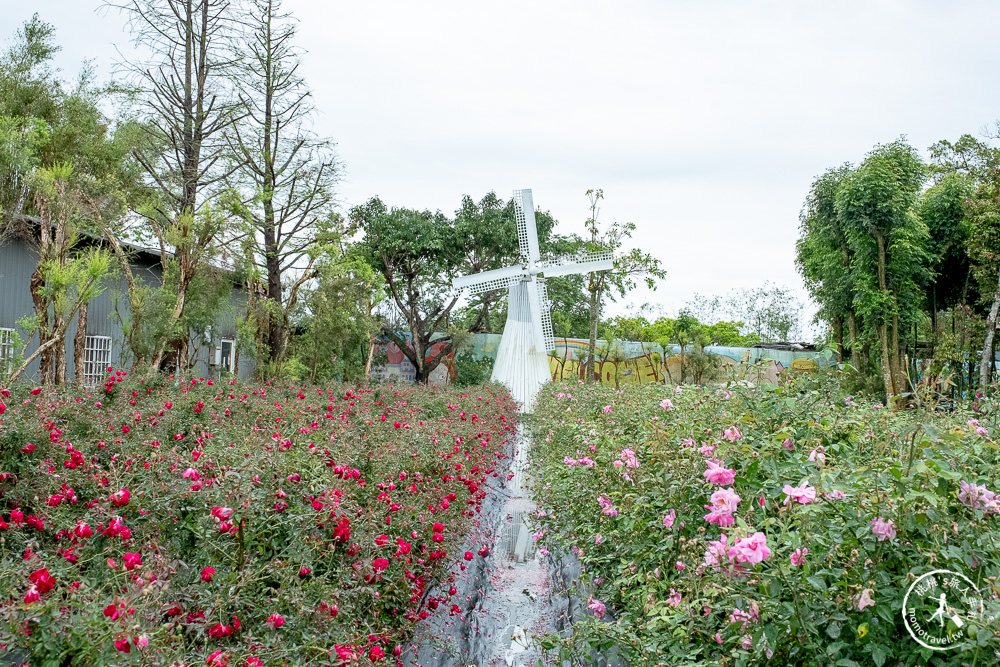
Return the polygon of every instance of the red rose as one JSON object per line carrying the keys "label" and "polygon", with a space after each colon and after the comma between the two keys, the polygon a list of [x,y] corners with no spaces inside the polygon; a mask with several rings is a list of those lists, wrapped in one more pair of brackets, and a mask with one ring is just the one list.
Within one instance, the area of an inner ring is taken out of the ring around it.
{"label": "red rose", "polygon": [[215,574],[215,569],[211,567],[205,567],[201,572],[201,579],[206,582],[211,582],[214,574]]}
{"label": "red rose", "polygon": [[47,569],[43,569],[37,570],[31,573],[29,580],[38,588],[40,593],[44,594],[52,590],[55,586],[55,580],[50,574]]}
{"label": "red rose", "polygon": [[142,565],[142,559],[140,554],[131,552],[123,554],[123,559],[125,566],[127,570],[131,570],[134,568]]}
{"label": "red rose", "polygon": [[110,502],[117,507],[120,507],[128,504],[130,499],[130,492],[126,489],[121,489],[109,497]]}

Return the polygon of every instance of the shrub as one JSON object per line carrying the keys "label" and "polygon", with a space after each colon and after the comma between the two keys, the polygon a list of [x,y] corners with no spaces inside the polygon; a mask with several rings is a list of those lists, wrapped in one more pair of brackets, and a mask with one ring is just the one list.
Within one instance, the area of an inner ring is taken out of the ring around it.
{"label": "shrub", "polygon": [[[552,385],[543,390],[532,423],[540,482],[536,484],[540,545],[560,557],[579,557],[584,571],[575,585],[590,609],[569,638],[547,637],[543,646],[581,656],[615,644],[629,665],[948,665],[993,663],[1000,652],[993,616],[1000,617],[995,594],[1000,551],[997,539],[997,446],[991,438],[997,422],[967,407],[948,414],[916,409],[894,413],[878,405],[860,404],[831,384],[791,376],[784,387],[668,388],[658,385],[611,390],[602,386]],[[963,636],[950,651],[935,652],[922,647],[907,634],[901,613],[904,596],[915,578],[937,568],[966,573],[987,601],[982,614],[967,617]]]}
{"label": "shrub", "polygon": [[65,396],[21,388],[5,393],[0,435],[0,573],[9,593],[0,605],[0,646],[29,652],[32,664],[245,664],[327,664],[355,658],[379,659],[410,636],[414,626],[440,605],[451,606],[448,582],[465,563],[458,550],[485,496],[485,480],[497,474],[516,420],[516,410],[506,396],[483,389],[463,393],[420,387],[310,387],[287,382],[247,388],[195,379],[151,387],[118,371],[93,395]]}

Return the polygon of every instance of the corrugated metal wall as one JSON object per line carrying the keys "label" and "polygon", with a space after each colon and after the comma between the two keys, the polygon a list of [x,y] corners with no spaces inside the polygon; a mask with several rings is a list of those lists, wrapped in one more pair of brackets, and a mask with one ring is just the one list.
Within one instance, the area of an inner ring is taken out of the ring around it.
{"label": "corrugated metal wall", "polygon": [[[0,328],[15,328],[23,343],[27,338],[27,330],[16,325],[19,319],[35,314],[30,291],[30,278],[37,265],[38,251],[23,239],[15,238],[0,246]],[[108,336],[112,338],[111,363],[116,369],[121,367],[123,352],[123,337],[119,317],[127,320],[129,313],[126,282],[122,276],[105,281],[105,290],[88,304],[87,334],[94,336]],[[246,294],[235,286],[228,306],[220,313],[217,324],[213,328],[211,341],[205,341],[201,333],[192,332],[192,344],[198,345],[196,371],[205,377],[218,377],[221,371],[215,364],[215,349],[222,338],[236,339],[237,318],[241,317],[246,305]],[[145,254],[132,263],[132,270],[136,280],[153,285],[162,285],[162,273],[158,260]],[[74,317],[67,332],[67,377],[73,379],[74,363],[72,340],[76,333],[78,318]],[[241,377],[249,377],[254,371],[253,360],[241,354],[239,369]],[[35,360],[27,370],[27,376],[38,379],[39,362]],[[25,357],[37,348],[38,342],[35,337],[25,352]]]}

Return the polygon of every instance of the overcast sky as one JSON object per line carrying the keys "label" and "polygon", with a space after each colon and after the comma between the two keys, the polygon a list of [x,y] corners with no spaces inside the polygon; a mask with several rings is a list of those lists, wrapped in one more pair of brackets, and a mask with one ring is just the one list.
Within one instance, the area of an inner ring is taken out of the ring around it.
{"label": "overcast sky", "polygon": [[[286,0],[285,7],[300,19],[299,45],[306,50],[302,66],[318,110],[316,131],[335,140],[344,166],[340,195],[345,208],[377,195],[391,205],[455,211],[464,193],[478,199],[491,189],[508,198],[514,188],[531,187],[536,205],[556,216],[560,233],[583,232],[588,188],[604,188],[600,220],[631,220],[639,226],[633,243],[661,258],[669,275],[655,293],[637,292],[628,301],[658,303],[671,314],[695,293],[717,294],[770,281],[804,292],[793,262],[799,212],[812,180],[829,166],[859,161],[872,146],[904,135],[923,153],[936,140],[980,133],[1000,117],[1000,88],[996,84],[1000,4],[996,2],[822,2],[676,1],[384,2],[369,0]],[[101,75],[110,76],[116,48],[127,40],[121,16],[92,0],[35,0],[16,4],[7,0],[2,27],[6,37],[34,11],[57,27],[62,69],[73,75],[83,57],[95,58]]]}

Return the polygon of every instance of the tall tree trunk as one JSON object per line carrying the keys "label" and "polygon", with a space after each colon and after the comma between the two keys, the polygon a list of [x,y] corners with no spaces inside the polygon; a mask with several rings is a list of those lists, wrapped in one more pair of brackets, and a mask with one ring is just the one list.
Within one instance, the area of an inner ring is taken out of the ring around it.
{"label": "tall tree trunk", "polygon": [[364,376],[366,380],[370,379],[372,362],[375,349],[375,341],[370,339],[364,366]]}
{"label": "tall tree trunk", "polygon": [[893,400],[895,396],[892,373],[887,331],[887,325],[884,323],[877,323],[876,328],[880,343],[882,371],[884,386],[887,396],[887,407],[894,407]]}
{"label": "tall tree trunk", "polygon": [[834,335],[837,349],[838,363],[842,363],[844,354],[844,319],[842,315],[838,314],[833,319]]}
{"label": "tall tree trunk", "polygon": [[[54,383],[57,385],[64,385],[66,382],[67,362],[66,357],[66,347],[64,344],[53,347],[54,365]],[[63,317],[58,315],[54,320],[54,325],[57,330],[64,325]]]}
{"label": "tall tree trunk", "polygon": [[899,324],[898,313],[893,312],[890,340],[890,347],[891,359],[893,366],[893,383],[896,394],[902,393],[906,385],[903,379],[903,367],[902,360],[903,352],[899,332]]}
{"label": "tall tree trunk", "polygon": [[[893,359],[896,350],[890,348],[889,338],[887,329],[888,325],[884,318],[886,314],[882,313],[883,322],[875,324],[880,341],[883,378],[887,395],[887,406],[894,408],[896,392],[895,385],[895,365]],[[875,236],[878,252],[878,277],[880,294],[884,295],[888,292],[886,278],[886,257],[884,236],[876,231]]]}
{"label": "tall tree trunk", "polygon": [[[78,300],[71,308],[66,318],[55,328],[44,342],[40,341],[39,347],[30,355],[23,362],[8,378],[8,383],[13,383],[36,358],[51,353],[54,347],[58,344],[64,343],[68,323],[82,306],[83,302]],[[85,294],[99,278],[90,278],[87,283],[80,287],[79,294]]]}
{"label": "tall tree trunk", "polygon": [[79,312],[77,330],[74,339],[74,352],[75,384],[82,391],[85,386],[85,370],[86,366],[85,362],[88,313],[88,304],[85,303],[80,306]]}
{"label": "tall tree trunk", "polygon": [[[40,268],[36,268],[30,279],[30,290],[36,316],[38,321],[39,346],[46,350],[40,356],[39,375],[41,384],[51,383],[53,378],[53,355],[50,347],[45,347],[50,335],[51,329],[49,322],[48,301],[43,295],[44,281]],[[38,266],[42,264],[40,258]]]}
{"label": "tall tree trunk", "polygon": [[848,311],[848,330],[850,339],[851,355],[851,363],[857,371],[861,372],[861,351],[859,345],[856,318],[854,311],[852,309]]}
{"label": "tall tree trunk", "polygon": [[984,391],[990,385],[991,379],[991,371],[994,358],[994,343],[998,317],[1000,314],[1000,278],[998,278],[998,284],[990,311],[987,320],[987,330],[980,362],[980,389]]}
{"label": "tall tree trunk", "polygon": [[[185,291],[180,291],[177,296],[177,301],[168,321],[168,326],[167,331],[172,333],[174,325],[178,322],[183,311],[185,300]],[[165,339],[160,342],[152,358],[150,372],[153,373],[159,372],[161,363],[163,359],[168,340]]]}

